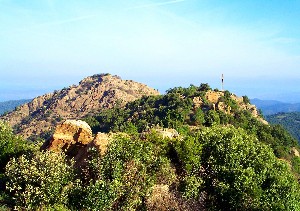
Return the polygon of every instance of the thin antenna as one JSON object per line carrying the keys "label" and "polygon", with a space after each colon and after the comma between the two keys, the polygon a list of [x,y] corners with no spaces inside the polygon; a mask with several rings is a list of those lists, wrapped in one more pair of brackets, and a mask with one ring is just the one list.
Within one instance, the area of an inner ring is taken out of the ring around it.
{"label": "thin antenna", "polygon": [[222,87],[222,91],[224,91],[224,77],[223,73],[221,77]]}

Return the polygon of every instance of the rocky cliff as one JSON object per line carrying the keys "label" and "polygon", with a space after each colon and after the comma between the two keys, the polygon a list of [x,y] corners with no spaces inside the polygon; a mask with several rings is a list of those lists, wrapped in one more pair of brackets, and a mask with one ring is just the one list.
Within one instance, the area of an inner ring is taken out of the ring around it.
{"label": "rocky cliff", "polygon": [[158,95],[159,92],[143,84],[135,82],[131,80],[123,80],[119,77],[108,74],[99,74],[84,79],[77,85],[73,85],[58,91],[41,96],[34,99],[30,102],[18,107],[13,111],[1,117],[0,119],[9,122],[18,134],[20,134],[26,138],[39,136],[44,134],[53,129],[56,124],[66,119],[79,119],[85,116],[97,113],[106,108],[111,108],[118,104],[122,106],[128,102],[133,101],[145,95]]}

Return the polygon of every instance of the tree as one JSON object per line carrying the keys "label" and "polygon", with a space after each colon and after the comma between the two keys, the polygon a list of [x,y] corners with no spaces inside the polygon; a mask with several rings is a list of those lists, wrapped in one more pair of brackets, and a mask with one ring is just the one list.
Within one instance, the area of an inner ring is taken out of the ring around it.
{"label": "tree", "polygon": [[215,110],[209,110],[205,116],[205,125],[208,126],[212,126],[214,124],[220,124],[220,118],[218,114]]}
{"label": "tree", "polygon": [[287,164],[277,159],[269,147],[257,141],[255,137],[247,134],[243,129],[237,129],[233,127],[226,127],[214,126],[210,128],[206,128],[198,134],[200,143],[203,143],[201,160],[205,173],[202,174],[204,182],[201,190],[207,193],[207,203],[209,207],[220,210],[299,210],[299,186],[294,177],[288,168]]}
{"label": "tree", "polygon": [[49,151],[44,152],[37,152],[33,157],[29,156],[23,155],[18,158],[14,158],[6,165],[6,174],[8,178],[7,186],[7,190],[10,191],[13,196],[14,202],[18,209],[33,209],[35,210],[43,208],[41,207],[50,208],[56,206],[61,206],[63,207],[68,205],[68,195],[73,186],[74,177],[73,162],[67,161],[66,154]]}
{"label": "tree", "polygon": [[6,195],[4,192],[5,190],[5,185],[7,178],[4,173],[5,171],[5,167],[8,162],[11,158],[15,158],[25,153],[29,153],[32,151],[33,145],[19,136],[14,135],[12,129],[7,123],[0,121],[0,199]]}
{"label": "tree", "polygon": [[201,91],[206,91],[204,92],[211,90],[211,88],[208,83],[201,83],[199,89]]}
{"label": "tree", "polygon": [[17,157],[22,154],[32,149],[32,145],[27,141],[23,139],[19,136],[17,136],[13,133],[12,129],[7,123],[0,121],[0,173],[3,173],[4,171],[5,166],[10,159],[14,157]]}
{"label": "tree", "polygon": [[243,102],[246,104],[250,104],[250,98],[249,100],[248,96],[244,95],[246,96],[242,96],[243,98]]}
{"label": "tree", "polygon": [[205,121],[204,114],[201,108],[197,108],[193,114],[191,114],[191,118],[190,118],[192,123],[194,123],[196,125],[202,125]]}

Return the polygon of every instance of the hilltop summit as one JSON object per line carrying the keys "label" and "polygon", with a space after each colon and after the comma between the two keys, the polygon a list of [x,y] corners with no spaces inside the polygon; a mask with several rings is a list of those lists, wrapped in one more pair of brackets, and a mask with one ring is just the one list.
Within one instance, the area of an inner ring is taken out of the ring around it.
{"label": "hilltop summit", "polygon": [[1,117],[0,119],[7,121],[15,130],[19,134],[27,138],[31,136],[40,136],[54,128],[55,125],[65,119],[77,119],[82,118],[87,115],[95,114],[106,108],[111,108],[118,104],[120,106],[124,105],[128,102],[133,101],[145,95],[159,95],[158,91],[143,84],[129,80],[123,80],[118,76],[114,76],[110,74],[97,74],[81,80],[77,86],[73,85],[58,91],[34,98],[32,101],[16,108],[15,110]]}

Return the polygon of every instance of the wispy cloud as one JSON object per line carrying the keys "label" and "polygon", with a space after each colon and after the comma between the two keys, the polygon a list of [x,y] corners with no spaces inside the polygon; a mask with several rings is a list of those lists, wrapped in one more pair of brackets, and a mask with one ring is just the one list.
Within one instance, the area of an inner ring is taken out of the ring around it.
{"label": "wispy cloud", "polygon": [[271,40],[271,41],[282,44],[292,44],[300,41],[298,40],[300,39],[285,37],[279,37],[277,38]]}
{"label": "wispy cloud", "polygon": [[97,16],[95,15],[85,15],[87,16],[82,16],[66,19],[59,20],[55,21],[47,22],[40,24],[36,25],[37,27],[44,26],[60,25],[69,23],[76,22],[88,19],[91,19]]}
{"label": "wispy cloud", "polygon": [[90,19],[94,18],[98,15],[87,15],[85,16],[79,16],[65,19],[55,20],[47,22],[45,22],[37,24],[31,25],[24,27],[17,28],[14,30],[20,33],[21,32],[31,32],[36,30],[37,29],[44,27],[53,26],[57,26],[70,23],[76,23],[76,22]]}
{"label": "wispy cloud", "polygon": [[165,5],[174,4],[186,1],[187,0],[171,0],[173,1],[168,1],[157,3],[148,4],[140,5],[128,8],[126,9],[128,10],[137,9],[144,8],[157,7]]}

